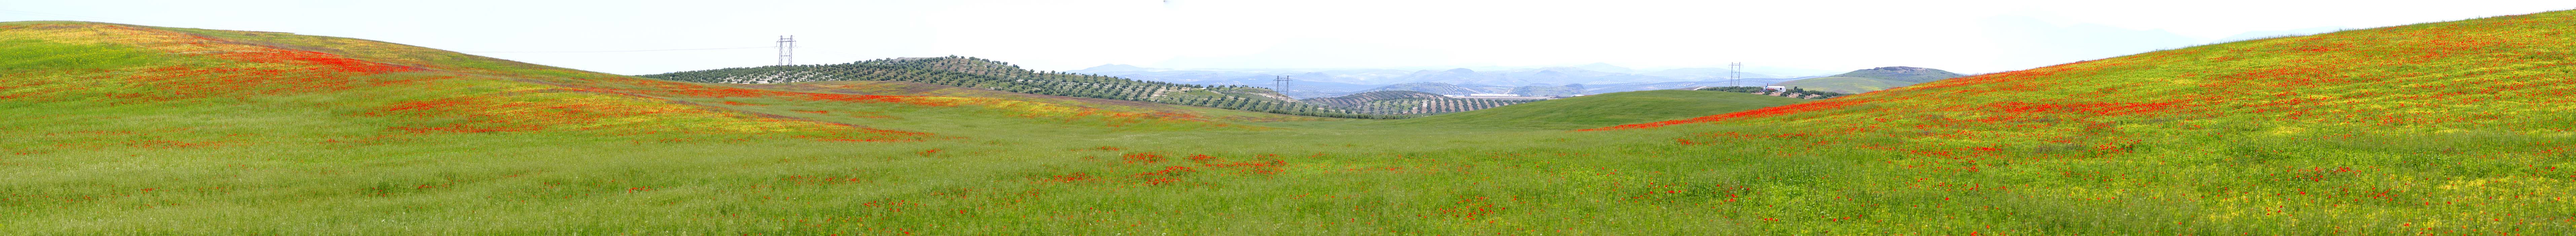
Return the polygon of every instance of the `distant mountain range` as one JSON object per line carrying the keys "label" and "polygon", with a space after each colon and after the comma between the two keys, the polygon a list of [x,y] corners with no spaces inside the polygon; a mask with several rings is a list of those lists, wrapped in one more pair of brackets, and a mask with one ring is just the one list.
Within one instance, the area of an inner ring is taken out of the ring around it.
{"label": "distant mountain range", "polygon": [[1480,86],[1477,88],[1444,83],[1406,83],[1404,84],[1388,85],[1365,90],[1359,92],[1394,91],[1413,91],[1444,95],[1492,94],[1497,93],[1502,93],[1507,89],[1499,89],[1495,87],[1490,87]]}
{"label": "distant mountain range", "polygon": [[[1643,75],[1683,79],[1691,81],[1719,81],[1727,79],[1730,75],[1730,70],[1726,68],[1681,68],[1679,69],[1672,69],[1643,73]],[[1790,78],[1788,77],[1756,73],[1744,73],[1740,75],[1744,78]]]}

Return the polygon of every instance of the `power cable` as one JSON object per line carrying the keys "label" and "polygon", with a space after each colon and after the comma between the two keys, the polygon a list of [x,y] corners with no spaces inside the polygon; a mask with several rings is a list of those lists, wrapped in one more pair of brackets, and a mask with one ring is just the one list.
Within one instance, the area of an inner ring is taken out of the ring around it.
{"label": "power cable", "polygon": [[773,46],[768,47],[753,47],[731,48],[713,48],[691,49],[666,49],[644,50],[626,50],[604,51],[456,51],[466,53],[595,53],[618,52],[636,52],[659,51],[703,50],[715,50],[738,49],[771,48],[777,48]]}

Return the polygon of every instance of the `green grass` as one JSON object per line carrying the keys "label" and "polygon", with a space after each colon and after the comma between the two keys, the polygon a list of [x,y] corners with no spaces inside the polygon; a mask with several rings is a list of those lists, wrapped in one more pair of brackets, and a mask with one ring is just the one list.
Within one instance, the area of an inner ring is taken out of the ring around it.
{"label": "green grass", "polygon": [[0,62],[0,68],[57,68],[77,70],[82,69],[100,69],[119,68],[154,61],[152,55],[128,46],[103,44],[83,45],[58,43],[29,39],[0,40],[0,46],[15,49],[10,51],[0,52],[0,57],[11,58]]}
{"label": "green grass", "polygon": [[[1860,95],[1601,131],[1567,131],[1559,128],[1682,118],[1750,108],[1726,103],[1780,98],[1698,91],[1655,91],[1587,96],[1413,119],[1246,123],[1149,115],[1109,105],[984,97],[875,100],[673,83],[475,58],[393,44],[286,34],[49,23],[0,23],[1,56],[123,47],[84,57],[118,63],[30,62],[0,73],[0,160],[0,235],[1114,235],[1470,235],[2568,235],[2576,218],[2576,149],[2569,125],[2576,53],[2569,48],[2576,12],[2564,11],[2213,45],[1955,79]],[[260,44],[326,49],[344,57],[428,69],[397,72],[332,72],[333,66],[234,59],[207,50],[243,51]],[[859,129],[817,123],[931,133],[898,141],[848,142],[805,137]],[[174,31],[232,40],[204,49],[168,43]],[[503,129],[487,132],[408,131],[445,125]],[[423,105],[442,99],[485,99],[445,106]],[[178,69],[222,69],[242,72],[197,74]]]}

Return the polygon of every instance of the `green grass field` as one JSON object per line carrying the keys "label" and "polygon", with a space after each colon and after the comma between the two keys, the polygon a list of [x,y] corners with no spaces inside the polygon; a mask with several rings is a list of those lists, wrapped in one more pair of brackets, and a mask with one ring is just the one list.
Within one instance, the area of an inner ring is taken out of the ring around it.
{"label": "green grass field", "polygon": [[1955,79],[1818,101],[1705,91],[1652,91],[1596,95],[1401,120],[1335,120],[1197,108],[1135,107],[1099,101],[925,90],[901,84],[821,83],[748,88],[669,82],[548,67],[373,41],[276,33],[165,28],[70,22],[0,22],[0,84],[0,175],[0,235],[1754,235],[2564,235],[2576,233],[2576,130],[2576,47],[2576,10],[2210,45]]}

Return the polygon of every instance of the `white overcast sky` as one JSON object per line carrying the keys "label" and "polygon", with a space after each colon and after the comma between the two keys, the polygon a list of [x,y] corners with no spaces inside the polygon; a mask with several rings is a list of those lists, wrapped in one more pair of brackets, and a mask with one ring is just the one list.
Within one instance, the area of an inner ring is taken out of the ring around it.
{"label": "white overcast sky", "polygon": [[0,21],[75,20],[176,27],[283,32],[368,39],[457,51],[492,51],[475,54],[534,63],[619,74],[639,74],[775,64],[775,49],[750,49],[634,52],[505,53],[537,51],[595,51],[767,47],[780,35],[797,35],[799,64],[837,63],[874,58],[962,55],[1002,60],[1041,70],[1072,70],[1112,63],[1163,68],[1406,68],[1576,65],[1600,62],[1635,68],[1713,67],[1741,61],[1749,65],[1838,71],[1881,66],[1933,67],[1966,73],[2004,71],[2194,45],[2241,35],[2374,27],[2575,9],[2576,0],[2340,1],[2196,0],[2124,1],[2015,0],[2005,1],[1835,0],[1700,1],[1571,0],[1565,1],[1460,0],[1228,0],[692,1],[445,0],[441,1],[255,0],[0,0]]}

